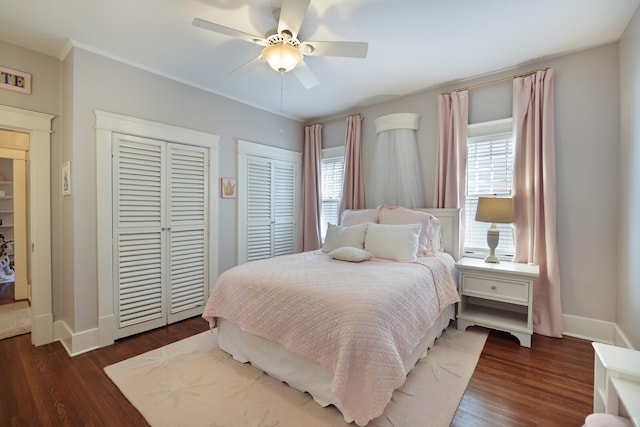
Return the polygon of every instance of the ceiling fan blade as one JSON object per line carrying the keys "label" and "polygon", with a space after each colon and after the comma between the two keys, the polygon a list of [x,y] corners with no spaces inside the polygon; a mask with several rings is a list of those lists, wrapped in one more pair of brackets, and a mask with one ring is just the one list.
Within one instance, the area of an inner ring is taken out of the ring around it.
{"label": "ceiling fan blade", "polygon": [[227,27],[208,21],[199,18],[195,18],[192,22],[194,26],[236,38],[251,42],[262,46],[266,46],[268,44],[266,40],[260,37],[231,28]]}
{"label": "ceiling fan blade", "polygon": [[366,58],[368,50],[368,43],[364,42],[352,42],[330,41],[312,41],[302,43],[300,48],[305,55],[318,56],[336,56],[343,57]]}
{"label": "ceiling fan blade", "polygon": [[248,61],[240,65],[228,73],[228,75],[236,74],[238,75],[242,75],[256,68],[258,65],[263,63],[264,61],[260,55],[252,58]]}
{"label": "ceiling fan blade", "polygon": [[292,71],[296,77],[305,88],[309,89],[316,86],[320,83],[318,79],[313,72],[307,65],[304,61],[301,61]]}
{"label": "ceiling fan blade", "polygon": [[284,30],[289,30],[292,34],[292,38],[297,39],[298,34],[307,10],[309,6],[310,0],[283,0],[281,5],[279,22],[278,25],[278,33],[280,33]]}

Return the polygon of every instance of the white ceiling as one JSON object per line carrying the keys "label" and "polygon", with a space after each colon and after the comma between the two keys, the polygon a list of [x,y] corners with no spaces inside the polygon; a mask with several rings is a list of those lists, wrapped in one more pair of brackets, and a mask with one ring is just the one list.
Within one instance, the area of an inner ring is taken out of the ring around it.
{"label": "white ceiling", "polygon": [[0,39],[8,42],[59,58],[63,57],[68,40],[77,46],[256,107],[305,121],[330,116],[365,105],[417,92],[439,85],[502,70],[543,58],[617,41],[640,4],[637,0],[312,0],[299,35],[299,40],[344,41],[364,41],[369,43],[368,58],[306,57],[305,61],[321,82],[318,86],[306,90],[290,72],[282,76],[263,63],[231,73],[236,68],[261,54],[261,46],[194,27],[191,23],[195,16],[262,37],[277,25],[271,12],[281,4],[278,0],[86,0],[0,0]]}

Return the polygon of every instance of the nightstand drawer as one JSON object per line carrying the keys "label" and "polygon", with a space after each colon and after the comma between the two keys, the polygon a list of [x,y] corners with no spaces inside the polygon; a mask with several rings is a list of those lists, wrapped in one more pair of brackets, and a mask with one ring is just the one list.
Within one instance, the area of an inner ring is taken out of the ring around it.
{"label": "nightstand drawer", "polygon": [[471,295],[509,302],[518,302],[524,304],[529,303],[529,289],[528,282],[514,280],[506,281],[494,278],[481,277],[470,274],[464,274],[462,282],[462,293],[466,295]]}

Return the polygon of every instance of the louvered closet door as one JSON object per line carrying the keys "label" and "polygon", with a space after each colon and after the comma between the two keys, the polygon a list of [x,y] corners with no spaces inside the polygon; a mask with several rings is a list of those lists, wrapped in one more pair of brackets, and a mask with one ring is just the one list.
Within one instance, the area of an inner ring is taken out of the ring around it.
{"label": "louvered closet door", "polygon": [[116,134],[114,138],[113,150],[114,182],[114,270],[115,285],[116,339],[166,324],[166,303],[165,290],[166,264],[163,258],[163,249],[166,245],[165,216],[165,143],[157,141]]}
{"label": "louvered closet door", "polygon": [[172,144],[168,146],[169,164],[169,225],[170,237],[169,308],[168,319],[170,323],[200,314],[201,315],[207,294],[208,270],[208,250],[207,246],[208,236],[208,164],[208,153],[206,149],[177,144]]}
{"label": "louvered closet door", "polygon": [[116,339],[200,314],[204,306],[208,288],[208,263],[209,151],[205,148],[116,134],[114,142],[114,262],[116,320]]}
{"label": "louvered closet door", "polygon": [[273,249],[273,214],[272,161],[267,159],[249,157],[247,161],[247,192],[246,196],[247,242],[247,262],[272,257]]}
{"label": "louvered closet door", "polygon": [[274,178],[273,182],[274,194],[273,202],[274,210],[274,243],[273,256],[277,256],[295,253],[295,247],[294,243],[295,229],[295,166],[293,163],[276,161],[274,165]]}

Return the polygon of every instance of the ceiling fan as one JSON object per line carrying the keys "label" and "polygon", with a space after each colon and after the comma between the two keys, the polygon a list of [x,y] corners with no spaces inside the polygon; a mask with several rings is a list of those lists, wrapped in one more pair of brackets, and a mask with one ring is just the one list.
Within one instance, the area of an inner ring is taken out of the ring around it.
{"label": "ceiling fan", "polygon": [[332,56],[362,58],[366,58],[368,47],[368,42],[322,41],[309,41],[301,42],[297,37],[306,12],[309,6],[310,0],[283,0],[277,17],[278,25],[276,33],[268,35],[264,38],[199,18],[195,18],[192,23],[195,26],[256,44],[264,47],[261,54],[258,58],[267,62],[272,69],[282,73],[292,70],[298,79],[307,89],[317,85],[319,81],[304,61],[303,56]]}

